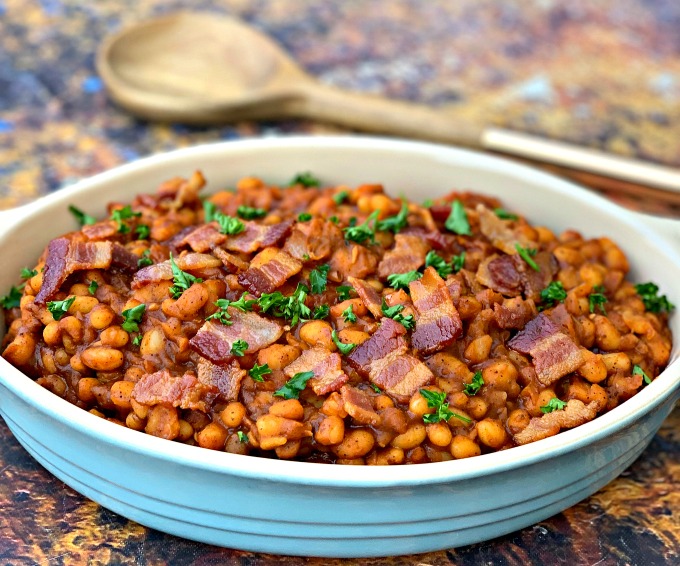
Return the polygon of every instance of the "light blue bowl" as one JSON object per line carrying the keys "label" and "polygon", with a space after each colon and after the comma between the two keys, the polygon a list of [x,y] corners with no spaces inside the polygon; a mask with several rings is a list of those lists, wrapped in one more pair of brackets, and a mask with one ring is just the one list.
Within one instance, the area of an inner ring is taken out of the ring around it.
{"label": "light blue bowl", "polygon": [[[575,504],[615,478],[640,455],[680,397],[680,370],[676,346],[672,355],[673,362],[654,383],[620,406],[592,422],[532,444],[466,460],[410,466],[376,467],[338,466],[271,460],[211,451],[155,438],[109,423],[58,398],[0,359],[0,412],[21,444],[49,471],[82,494],[124,516],[162,531],[207,543],[253,551],[306,556],[353,557],[409,554],[460,546],[493,538],[538,522]],[[136,193],[152,191],[162,180],[201,169],[209,181],[208,191],[232,185],[239,177],[256,174],[271,182],[282,182],[298,171],[310,170],[328,184],[382,182],[389,191],[418,201],[442,195],[455,188],[482,192],[500,197],[508,208],[524,212],[530,221],[558,230],[574,228],[589,236],[607,235],[622,245],[631,260],[633,280],[654,280],[670,298],[680,277],[679,224],[643,216],[619,208],[593,194],[554,177],[502,159],[431,144],[362,137],[302,137],[229,142],[181,150],[148,158],[86,180],[29,206],[0,216],[0,247],[4,269],[0,277],[0,289],[10,288],[21,268],[35,260],[49,239],[73,228],[65,210],[72,201],[91,214],[103,215],[107,201],[127,201]],[[671,322],[675,335],[680,334],[676,315]]]}

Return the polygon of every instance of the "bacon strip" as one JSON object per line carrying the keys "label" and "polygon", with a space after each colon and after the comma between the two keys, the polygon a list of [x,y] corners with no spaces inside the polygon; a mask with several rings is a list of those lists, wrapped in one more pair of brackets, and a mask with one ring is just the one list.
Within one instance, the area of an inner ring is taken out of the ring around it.
{"label": "bacon strip", "polygon": [[517,296],[521,291],[521,286],[522,280],[513,256],[509,255],[504,255],[500,256],[492,256],[481,262],[475,276],[477,281],[483,285],[491,289],[504,295]]}
{"label": "bacon strip", "polygon": [[445,282],[433,267],[427,267],[421,279],[411,282],[409,286],[414,306],[418,314],[415,330],[412,335],[412,344],[415,350],[422,354],[430,354],[451,344],[462,335],[462,321],[449,293]]}
{"label": "bacon strip", "polygon": [[135,273],[139,268],[138,262],[140,258],[137,255],[130,251],[122,245],[117,243],[113,243],[112,252],[112,265],[128,273]]}
{"label": "bacon strip", "polygon": [[244,231],[239,234],[228,239],[224,247],[231,251],[246,253],[251,253],[266,247],[273,246],[289,234],[294,221],[286,221],[271,225],[264,225],[253,222],[244,222],[246,227]]}
{"label": "bacon strip", "polygon": [[[147,284],[173,279],[172,267],[169,260],[167,261],[142,268],[137,271],[131,283],[132,289],[138,289]],[[189,271],[205,269],[217,267],[222,265],[221,261],[212,255],[200,253],[188,253],[177,257],[173,259],[180,270]]]}
{"label": "bacon strip", "polygon": [[292,377],[298,373],[310,371],[314,372],[314,377],[310,379],[309,385],[317,395],[324,395],[339,390],[350,378],[341,370],[341,356],[336,352],[331,352],[323,348],[312,348],[302,352],[300,356],[290,364],[284,368],[284,372],[288,377]]}
{"label": "bacon strip", "polygon": [[374,409],[369,396],[367,393],[353,386],[344,385],[340,391],[344,410],[359,424],[375,426],[381,423],[381,417]]}
{"label": "bacon strip", "polygon": [[522,445],[555,435],[562,429],[573,428],[591,420],[596,417],[598,405],[594,401],[586,405],[581,401],[576,399],[570,399],[563,410],[557,410],[531,419],[527,427],[519,433],[512,435],[517,444]]}
{"label": "bacon strip", "polygon": [[421,387],[431,382],[435,377],[420,360],[406,353],[409,347],[403,336],[406,332],[402,325],[389,318],[383,317],[380,328],[365,342],[357,347],[346,359],[347,363],[361,375],[368,378],[385,391],[401,400],[406,400]]}
{"label": "bacon strip", "polygon": [[383,318],[381,296],[373,287],[363,280],[349,276],[348,279],[349,284],[352,286],[366,307],[376,319]]}
{"label": "bacon strip", "polygon": [[534,248],[538,244],[531,240],[522,232],[512,227],[511,221],[501,219],[491,210],[480,203],[476,208],[478,214],[480,225],[480,232],[489,239],[493,246],[508,254],[517,254],[515,246],[517,243],[524,248]]}
{"label": "bacon strip", "polygon": [[227,240],[227,236],[221,233],[217,228],[215,223],[211,223],[200,226],[189,233],[177,244],[177,248],[187,244],[195,252],[203,253],[209,251],[214,247],[221,244]]}
{"label": "bacon strip", "polygon": [[243,260],[237,256],[226,251],[221,248],[213,248],[212,253],[219,258],[230,273],[247,270],[249,266],[248,262]]}
{"label": "bacon strip", "polygon": [[198,381],[205,385],[216,388],[219,392],[218,399],[225,402],[237,399],[240,389],[242,379],[246,376],[246,371],[241,368],[237,361],[233,361],[227,365],[217,365],[204,358],[200,358],[197,367]]}
{"label": "bacon strip", "polygon": [[115,237],[117,233],[117,226],[115,221],[108,220],[102,221],[89,225],[84,225],[81,229],[82,233],[90,240],[103,240]]}
{"label": "bacon strip", "polygon": [[418,235],[402,234],[400,233],[395,236],[395,243],[394,248],[386,252],[378,265],[378,276],[383,279],[390,275],[397,273],[403,273],[419,269],[425,263],[425,259],[430,247],[422,237]]}
{"label": "bacon strip", "polygon": [[206,321],[190,341],[191,347],[204,357],[217,364],[224,364],[231,361],[234,357],[231,352],[232,346],[237,340],[244,340],[248,345],[244,353],[253,353],[275,342],[283,333],[282,327],[276,322],[265,318],[253,312],[244,312],[229,306],[228,311],[231,317],[232,325],[225,325],[211,320]]}
{"label": "bacon strip", "polygon": [[299,260],[303,260],[306,256],[312,261],[320,261],[330,256],[332,252],[342,240],[342,231],[333,223],[316,217],[311,220],[312,221],[297,223],[290,236],[286,241],[283,249],[293,257]]}
{"label": "bacon strip", "polygon": [[531,355],[539,381],[545,385],[549,385],[581,366],[583,362],[583,355],[579,347],[570,336],[562,333],[559,328],[545,313],[541,313],[534,319],[528,322],[524,328],[507,343],[509,347],[521,353]]}
{"label": "bacon strip", "polygon": [[302,264],[287,253],[277,248],[266,248],[254,257],[248,270],[238,275],[238,282],[245,287],[252,293],[258,296],[264,293],[270,293],[282,285],[289,278],[301,271]]}
{"label": "bacon strip", "polygon": [[214,386],[201,383],[192,373],[186,373],[181,376],[174,376],[170,374],[169,370],[165,369],[154,373],[145,375],[135,385],[132,392],[132,398],[140,404],[149,405],[165,404],[184,409],[192,409],[207,413],[211,405],[218,393],[218,389]]}
{"label": "bacon strip", "polygon": [[59,289],[68,276],[77,270],[96,269],[106,269],[110,267],[112,260],[112,245],[111,241],[101,242],[84,242],[72,241],[67,238],[58,238],[51,241],[48,247],[42,286],[35,299],[35,304],[44,305]]}

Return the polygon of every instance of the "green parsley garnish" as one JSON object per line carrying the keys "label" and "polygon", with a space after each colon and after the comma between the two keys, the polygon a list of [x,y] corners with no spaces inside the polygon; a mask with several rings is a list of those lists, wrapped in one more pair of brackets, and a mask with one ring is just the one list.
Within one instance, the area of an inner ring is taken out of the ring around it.
{"label": "green parsley garnish", "polygon": [[344,321],[346,322],[353,323],[357,321],[357,318],[353,311],[353,305],[349,305],[342,313],[341,316],[342,316]]}
{"label": "green parsley garnish", "polygon": [[644,283],[635,285],[636,292],[642,299],[647,311],[655,313],[669,312],[676,307],[669,301],[665,295],[661,296],[658,295],[659,288],[655,283],[651,282]]}
{"label": "green parsley garnish", "polygon": [[332,330],[332,339],[335,344],[340,352],[345,355],[350,353],[357,345],[353,343],[345,343],[341,342],[335,330]]}
{"label": "green parsley garnish", "polygon": [[387,276],[388,283],[392,288],[397,289],[401,289],[408,290],[408,286],[410,282],[414,281],[421,278],[422,274],[416,270],[400,274],[392,274]]}
{"label": "green parsley garnish", "polygon": [[204,219],[204,223],[208,223],[216,220],[216,215],[218,211],[217,207],[212,201],[205,200],[203,201]]}
{"label": "green parsley garnish", "polygon": [[484,384],[484,382],[481,371],[476,371],[470,383],[464,384],[463,392],[468,396],[472,396],[476,395]]}
{"label": "green parsley garnish", "polygon": [[68,209],[75,218],[81,227],[85,225],[91,225],[97,222],[96,218],[85,213],[73,205],[69,205]]}
{"label": "green parsley garnish", "polygon": [[330,307],[326,304],[315,307],[313,314],[313,319],[317,320],[326,318],[330,313]]}
{"label": "green parsley garnish", "polygon": [[338,301],[342,301],[346,300],[350,298],[350,293],[353,289],[353,287],[344,285],[341,285],[336,287],[336,291],[338,296]]}
{"label": "green parsley garnish", "polygon": [[546,303],[546,307],[552,306],[556,302],[563,302],[567,297],[567,293],[563,286],[562,282],[558,281],[552,281],[547,287],[542,290],[540,294],[542,301]]}
{"label": "green parsley garnish", "polygon": [[145,312],[146,306],[145,304],[140,304],[130,309],[124,310],[122,314],[124,321],[121,327],[128,333],[139,331],[138,323],[140,323]]}
{"label": "green parsley garnish", "polygon": [[428,267],[432,266],[442,278],[446,278],[450,274],[453,272],[453,265],[448,263],[440,256],[433,250],[428,252],[425,261],[425,267]]}
{"label": "green parsley garnish", "polygon": [[252,311],[257,301],[256,299],[248,300],[245,299],[246,293],[245,291],[237,301],[231,301],[227,299],[218,299],[214,304],[219,308],[216,312],[206,318],[206,320],[216,319],[224,325],[229,326],[233,324],[230,314],[228,312],[228,307],[237,308],[243,312]]}
{"label": "green parsley garnish", "polygon": [[434,201],[431,199],[425,199],[427,200],[423,201],[422,206],[425,208],[429,208],[433,206],[434,205]]}
{"label": "green parsley garnish", "polygon": [[445,223],[445,227],[450,231],[460,235],[471,235],[471,231],[468,219],[462,203],[461,201],[455,200],[452,204],[450,213]]}
{"label": "green parsley garnish", "polygon": [[382,300],[381,308],[382,312],[386,317],[391,318],[395,321],[403,325],[408,330],[415,328],[415,321],[413,315],[409,315],[405,316],[401,314],[405,307],[401,304],[398,304],[388,307],[384,297]]}
{"label": "green parsley garnish", "polygon": [[314,176],[309,172],[303,172],[295,175],[291,181],[290,180],[289,186],[300,185],[307,187],[316,187],[320,186],[320,181]]}
{"label": "green parsley garnish", "polygon": [[458,273],[464,267],[466,254],[465,252],[461,252],[461,254],[453,256],[451,262],[453,269],[453,273]]}
{"label": "green parsley garnish", "polygon": [[144,224],[140,224],[136,227],[135,231],[137,238],[141,240],[150,238],[150,227]]}
{"label": "green parsley garnish", "polygon": [[273,395],[278,396],[288,399],[298,399],[300,393],[305,389],[307,382],[315,375],[312,371],[310,371],[297,373],[280,388]]}
{"label": "green parsley garnish", "polygon": [[257,302],[263,313],[270,313],[274,316],[290,320],[291,326],[295,326],[301,319],[309,319],[311,315],[311,310],[304,303],[309,292],[309,288],[302,283],[298,283],[296,290],[291,296],[286,297],[279,290],[272,293],[263,293]]}
{"label": "green parsley garnish", "polygon": [[645,384],[648,385],[653,381],[639,365],[634,365],[632,372],[633,376],[637,375],[641,375]]}
{"label": "green parsley garnish", "polygon": [[375,243],[375,234],[377,219],[380,212],[381,211],[377,210],[372,213],[368,217],[362,224],[353,226],[351,225],[343,229],[345,238],[345,240],[352,241],[359,243],[363,243],[365,240],[370,239],[371,243]]}
{"label": "green parsley garnish", "polygon": [[423,421],[426,423],[436,423],[442,421],[448,421],[449,419],[454,417],[459,419],[468,424],[472,422],[471,419],[455,413],[449,409],[449,404],[446,400],[447,394],[444,392],[437,392],[424,389],[420,389],[419,391],[422,396],[426,399],[428,407],[436,410],[434,412],[423,415]]}
{"label": "green parsley garnish", "polygon": [[515,243],[515,248],[518,253],[523,260],[535,271],[540,272],[540,268],[536,262],[534,261],[532,256],[536,255],[538,249],[530,248],[523,248],[519,243]]}
{"label": "green parsley garnish", "polygon": [[327,282],[327,277],[330,267],[327,263],[319,266],[310,272],[309,278],[311,287],[311,292],[317,294],[322,293],[326,290]]}
{"label": "green parsley garnish", "polygon": [[75,300],[75,296],[71,297],[61,301],[51,301],[47,303],[47,308],[49,312],[51,312],[54,319],[56,321],[60,320],[68,311],[68,310]]}
{"label": "green parsley garnish", "polygon": [[556,398],[551,398],[547,405],[539,407],[542,413],[548,413],[552,412],[556,410],[562,410],[566,407],[567,403],[555,397]]}
{"label": "green parsley garnish", "polygon": [[382,390],[375,384],[373,383],[369,383],[369,385],[376,393],[381,394],[382,394]]}
{"label": "green parsley garnish", "polygon": [[258,365],[256,362],[248,372],[253,381],[260,382],[264,382],[264,375],[271,374],[272,370],[269,368],[268,364]]}
{"label": "green parsley garnish", "polygon": [[496,208],[495,207],[494,212],[498,218],[505,220],[517,220],[519,219],[518,215],[509,212],[502,208]]}
{"label": "green parsley garnish", "polygon": [[591,313],[594,313],[596,308],[598,307],[602,313],[606,315],[606,311],[604,305],[607,301],[607,298],[604,294],[605,289],[602,285],[598,285],[593,288],[594,292],[589,294],[588,300],[589,302],[589,309]]}
{"label": "green parsley garnish", "polygon": [[248,442],[248,438],[246,434],[242,431],[238,430],[240,431],[237,431],[237,436],[240,442],[242,443],[246,443]]}
{"label": "green parsley garnish", "polygon": [[399,213],[394,216],[386,218],[383,220],[378,220],[376,224],[376,229],[380,231],[391,231],[395,234],[407,226],[408,206],[406,202],[404,201]]}
{"label": "green parsley garnish", "polygon": [[38,271],[34,269],[22,268],[21,272],[20,273],[20,277],[25,280],[29,279],[38,274]]}
{"label": "green parsley garnish", "polygon": [[267,212],[265,209],[242,205],[237,208],[237,215],[241,218],[248,220],[258,219],[266,216]]}
{"label": "green parsley garnish", "polygon": [[335,216],[331,216],[328,220],[333,223],[336,224],[340,223],[338,217],[334,215]]}
{"label": "green parsley garnish", "polygon": [[332,197],[336,205],[339,205],[343,203],[349,196],[349,192],[347,191],[342,191],[338,193],[337,193]]}
{"label": "green parsley garnish", "polygon": [[241,339],[237,339],[232,345],[231,352],[233,355],[238,357],[242,357],[249,346],[248,343]]}
{"label": "green parsley garnish", "polygon": [[142,254],[142,256],[138,259],[137,264],[139,268],[148,266],[153,265],[153,261],[150,257],[150,249],[146,249]]}
{"label": "green parsley garnish", "polygon": [[227,235],[235,235],[245,231],[245,224],[237,218],[215,211],[214,218],[218,223],[220,227],[220,233]]}
{"label": "green parsley garnish", "polygon": [[0,298],[0,304],[3,308],[8,309],[19,307],[22,296],[22,290],[20,287],[12,286],[9,293],[5,295]]}
{"label": "green parsley garnish", "polygon": [[309,213],[302,213],[298,215],[298,218],[297,218],[299,222],[306,222],[312,219],[312,215]]}
{"label": "green parsley garnish", "polygon": [[97,288],[98,290],[99,285],[96,280],[91,280],[88,286],[88,291],[91,295],[95,295]]}
{"label": "green parsley garnish", "polygon": [[111,215],[109,219],[116,222],[118,226],[117,231],[122,234],[129,233],[130,229],[124,221],[137,217],[141,217],[141,212],[136,212],[132,210],[130,205],[126,205],[125,207],[118,209],[114,210]]}
{"label": "green parsley garnish", "polygon": [[170,254],[170,263],[174,280],[174,284],[169,290],[172,298],[177,299],[181,296],[183,292],[189,288],[193,284],[202,282],[203,280],[181,270],[176,264],[173,258],[172,254]]}
{"label": "green parsley garnish", "polygon": [[138,334],[133,338],[132,342],[134,345],[139,346],[141,343],[143,339],[143,338],[142,334]]}

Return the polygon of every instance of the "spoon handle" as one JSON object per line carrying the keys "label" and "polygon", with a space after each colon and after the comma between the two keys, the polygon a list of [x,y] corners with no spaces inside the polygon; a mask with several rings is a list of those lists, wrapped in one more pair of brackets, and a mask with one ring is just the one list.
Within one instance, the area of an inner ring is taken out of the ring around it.
{"label": "spoon handle", "polygon": [[664,166],[609,154],[601,151],[498,128],[477,126],[469,121],[423,105],[341,90],[315,81],[303,81],[299,86],[301,94],[289,109],[292,114],[317,120],[336,123],[350,128],[405,137],[411,137],[489,150],[616,179],[680,193],[680,170]]}

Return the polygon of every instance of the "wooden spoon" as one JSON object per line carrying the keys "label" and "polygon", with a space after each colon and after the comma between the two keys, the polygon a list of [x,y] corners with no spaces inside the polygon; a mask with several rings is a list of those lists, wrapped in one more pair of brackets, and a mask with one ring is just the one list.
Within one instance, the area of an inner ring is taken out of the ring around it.
{"label": "wooden spoon", "polygon": [[615,156],[592,150],[495,128],[484,128],[426,106],[345,91],[322,84],[300,68],[273,40],[239,20],[214,13],[180,12],[135,26],[109,38],[103,43],[97,55],[97,68],[113,100],[134,114],[145,119],[205,125],[241,120],[304,118],[333,123],[355,129],[430,140],[498,151],[645,185],[680,191],[680,171],[669,168]]}

